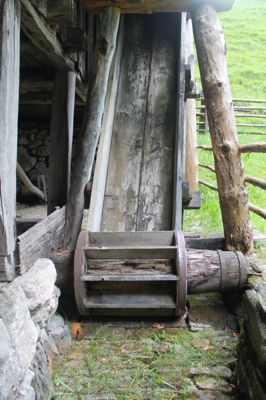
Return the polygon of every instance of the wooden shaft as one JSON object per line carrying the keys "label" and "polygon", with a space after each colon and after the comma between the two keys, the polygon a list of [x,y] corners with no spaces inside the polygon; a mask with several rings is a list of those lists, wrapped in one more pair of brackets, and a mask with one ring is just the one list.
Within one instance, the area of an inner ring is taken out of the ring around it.
{"label": "wooden shaft", "polygon": [[32,183],[28,177],[19,163],[17,161],[16,172],[16,173],[18,177],[21,181],[29,190],[31,192],[41,199],[42,201],[46,201],[46,197],[44,193],[36,186]]}
{"label": "wooden shaft", "polygon": [[241,152],[243,153],[252,152],[261,153],[265,153],[266,151],[266,142],[257,142],[259,143],[254,143],[244,144],[240,146]]}
{"label": "wooden shaft", "polygon": [[75,164],[74,166],[66,212],[66,222],[64,244],[66,248],[74,249],[80,231],[84,205],[84,192],[86,185],[90,179],[98,142],[100,134],[109,74],[112,61],[116,45],[117,34],[120,17],[120,10],[114,7],[106,9],[102,16],[99,35],[94,56],[95,60],[89,83],[85,112],[79,140],[77,147]]}
{"label": "wooden shaft", "polygon": [[196,47],[207,113],[215,163],[221,210],[224,228],[225,241],[227,250],[238,250],[248,253],[253,251],[252,227],[249,217],[249,202],[248,195],[244,180],[244,172],[240,157],[240,150],[237,136],[231,92],[226,63],[226,51],[223,32],[220,22],[215,10],[210,4],[200,3],[191,10]]}
{"label": "wooden shaft", "polygon": [[187,266],[187,276],[188,294],[204,293],[227,290],[235,288],[236,289],[245,283],[247,278],[247,264],[243,255],[235,252],[203,250],[192,250],[192,249],[187,252],[188,265]]}
{"label": "wooden shaft", "polygon": [[250,211],[251,211],[256,214],[265,219],[266,219],[266,210],[260,207],[256,206],[252,204],[250,204],[249,207]]}
{"label": "wooden shaft", "polygon": [[266,189],[266,181],[262,179],[255,177],[251,176],[247,176],[246,174],[245,179],[246,182],[258,187],[262,189]]}

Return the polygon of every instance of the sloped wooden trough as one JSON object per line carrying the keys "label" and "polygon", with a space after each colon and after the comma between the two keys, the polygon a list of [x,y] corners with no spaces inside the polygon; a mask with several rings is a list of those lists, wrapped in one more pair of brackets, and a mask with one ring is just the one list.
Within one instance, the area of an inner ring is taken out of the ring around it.
{"label": "sloped wooden trough", "polygon": [[247,274],[246,261],[242,253],[211,250],[199,250],[187,249],[182,227],[183,209],[190,206],[190,201],[184,198],[184,177],[185,137],[184,122],[186,95],[185,48],[186,15],[180,14],[132,15],[124,16],[124,25],[120,29],[119,44],[115,55],[106,98],[105,110],[95,170],[91,197],[90,214],[87,230],[81,232],[75,252],[74,271],[74,287],[77,306],[81,315],[102,316],[181,316],[185,311],[187,293],[198,293],[239,288],[246,280]]}

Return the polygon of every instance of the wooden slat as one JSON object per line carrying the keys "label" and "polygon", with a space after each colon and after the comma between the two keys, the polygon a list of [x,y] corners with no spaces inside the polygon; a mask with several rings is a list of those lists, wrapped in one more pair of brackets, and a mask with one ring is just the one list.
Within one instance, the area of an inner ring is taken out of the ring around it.
{"label": "wooden slat", "polygon": [[142,231],[167,230],[172,228],[173,189],[174,161],[175,153],[174,148],[175,136],[176,108],[177,96],[175,87],[177,76],[176,40],[179,34],[179,15],[160,14],[150,17],[152,34],[152,43],[148,90],[144,133],[143,137],[141,167],[140,170],[140,182],[138,198],[137,221],[137,230]]}
{"label": "wooden slat", "polygon": [[46,257],[49,258],[51,249],[55,248],[59,248],[62,246],[65,217],[65,207],[56,211],[49,216],[45,218],[21,235],[17,239],[17,250],[18,266],[20,273],[24,273],[38,258]]}
{"label": "wooden slat", "polygon": [[176,306],[172,296],[168,295],[160,294],[160,296],[140,294],[140,295],[135,294],[127,295],[128,294],[122,295],[117,294],[107,295],[104,294],[100,295],[89,296],[85,301],[85,308],[112,309],[117,309],[115,308],[125,309],[174,309]]}
{"label": "wooden slat", "polygon": [[178,95],[177,112],[176,134],[175,147],[176,150],[175,159],[174,204],[173,209],[173,228],[178,230],[182,229],[183,219],[182,190],[185,173],[185,60],[185,54],[186,50],[185,46],[186,40],[186,13],[181,13],[181,22],[180,35],[178,39],[179,50],[178,61],[179,62],[178,69],[178,76],[177,91]]}
{"label": "wooden slat", "polygon": [[145,246],[143,247],[137,246],[139,247],[119,247],[97,248],[88,248],[84,249],[85,254],[87,258],[92,259],[130,259],[134,260],[147,259],[175,259],[176,251],[175,247],[169,246],[157,246],[149,247]]}
{"label": "wooden slat", "polygon": [[92,246],[99,247],[115,247],[123,246],[143,246],[144,244],[148,246],[169,246],[173,245],[173,231],[155,231],[151,232],[89,232],[89,244],[91,248]]}
{"label": "wooden slat", "polygon": [[[191,7],[192,7],[199,3],[199,0],[140,0],[136,1],[122,0],[85,0],[85,6],[89,12],[101,12],[104,8],[109,6],[114,5],[121,8],[122,12],[127,13],[144,13],[167,12],[180,12],[189,11]],[[208,0],[218,11],[224,11],[229,10],[232,6],[235,0]]]}
{"label": "wooden slat", "polygon": [[162,282],[160,281],[169,282],[175,282],[179,279],[176,275],[172,274],[167,274],[159,275],[151,274],[143,275],[145,274],[139,275],[127,275],[123,274],[117,275],[89,275],[89,274],[83,276],[82,281],[91,282],[150,282],[157,281]]}
{"label": "wooden slat", "polygon": [[201,203],[200,192],[197,191],[195,192],[190,193],[191,198],[189,202],[187,203],[183,203],[183,208],[187,210],[191,210],[200,209],[201,205]]}

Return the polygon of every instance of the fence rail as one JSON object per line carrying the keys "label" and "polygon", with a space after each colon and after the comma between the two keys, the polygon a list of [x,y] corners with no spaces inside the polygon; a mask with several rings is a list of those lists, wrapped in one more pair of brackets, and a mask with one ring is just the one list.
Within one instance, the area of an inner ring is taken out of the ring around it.
{"label": "fence rail", "polygon": [[[237,129],[239,134],[266,135],[266,100],[246,99],[233,99],[233,103],[234,107],[236,122]],[[204,101],[204,98],[199,98],[197,105],[197,124],[198,132],[203,133],[207,133],[209,129],[208,124],[206,113],[206,109]]]}

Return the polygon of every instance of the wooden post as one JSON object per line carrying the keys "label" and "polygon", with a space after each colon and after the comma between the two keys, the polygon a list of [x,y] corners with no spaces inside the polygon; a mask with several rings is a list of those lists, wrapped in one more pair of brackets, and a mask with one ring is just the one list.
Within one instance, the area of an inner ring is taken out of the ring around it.
{"label": "wooden post", "polygon": [[[196,113],[196,103],[195,99],[187,99],[186,110],[186,118],[185,122],[186,130],[186,149],[185,172],[185,180],[189,182],[189,188],[190,192],[198,191],[198,166],[197,143]],[[193,56],[193,35],[192,24],[191,19],[188,19],[186,25],[187,25],[186,42],[186,55],[187,61],[192,54]],[[191,79],[194,80],[194,68],[192,64],[191,69]]]}
{"label": "wooden post", "polygon": [[16,211],[16,173],[17,151],[17,132],[19,86],[19,67],[20,45],[20,0],[0,0],[0,144],[1,148],[0,163],[0,280],[11,280],[15,275],[15,264],[14,257],[16,233],[15,227]]}
{"label": "wooden post", "polygon": [[67,209],[65,233],[64,246],[71,249],[75,248],[78,235],[80,231],[84,206],[84,193],[85,187],[90,179],[97,146],[100,134],[109,74],[112,61],[115,49],[120,16],[120,10],[114,7],[109,7],[103,14],[101,19],[99,36],[98,36],[96,48],[94,56],[94,63],[90,78],[84,118],[76,154],[77,154],[73,171]]}
{"label": "wooden post", "polygon": [[67,200],[67,196],[70,184],[70,174],[72,150],[73,129],[76,79],[75,73],[71,72],[58,71],[55,79],[53,92],[50,136],[51,140],[50,145],[49,170],[48,183],[48,214],[50,214],[54,211],[56,206],[62,206],[66,204]]}
{"label": "wooden post", "polygon": [[195,40],[208,119],[210,132],[213,148],[217,179],[226,245],[227,250],[239,250],[245,253],[250,253],[253,249],[252,227],[249,218],[249,202],[247,190],[244,181],[244,172],[240,156],[240,151],[237,134],[230,85],[227,71],[226,50],[223,32],[218,16],[212,5],[205,3],[200,3],[191,10]]}

